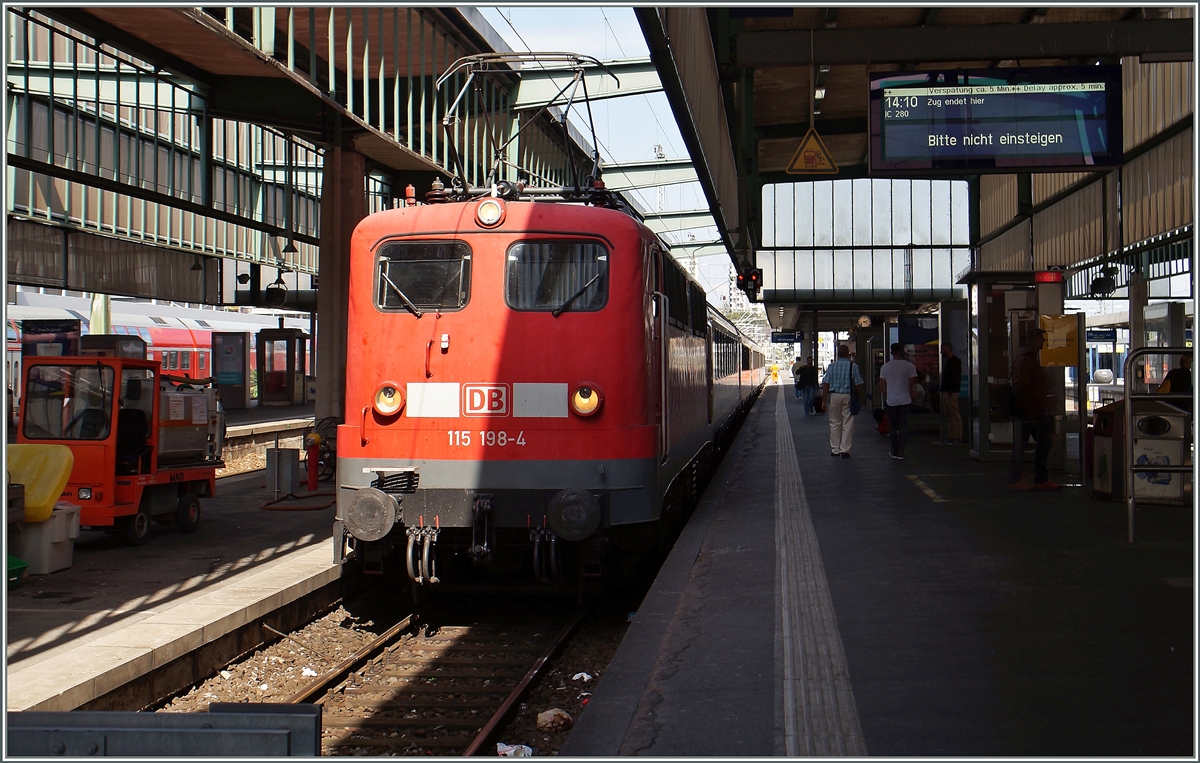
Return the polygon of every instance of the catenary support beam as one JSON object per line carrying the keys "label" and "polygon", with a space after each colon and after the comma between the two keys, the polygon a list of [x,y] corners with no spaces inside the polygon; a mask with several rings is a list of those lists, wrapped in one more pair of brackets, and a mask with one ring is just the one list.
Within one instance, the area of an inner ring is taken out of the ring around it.
{"label": "catenary support beam", "polygon": [[711,212],[707,210],[681,210],[676,211],[653,213],[646,216],[645,224],[658,235],[695,228],[715,226]]}
{"label": "catenary support beam", "polygon": [[662,186],[693,182],[699,182],[693,163],[688,159],[666,159],[643,162],[634,162],[602,166],[604,184],[610,191],[624,191],[638,188]]}
{"label": "catenary support beam", "polygon": [[[591,101],[662,91],[662,86],[658,74],[649,58],[603,61],[609,72],[593,66],[585,68],[583,75],[588,97]],[[575,74],[571,68],[548,67],[540,69],[531,68],[523,69],[514,108],[520,110],[540,108],[546,105],[564,106],[571,90],[568,86]],[[575,95],[575,104],[583,101],[583,87]],[[565,89],[562,96],[557,95]]]}

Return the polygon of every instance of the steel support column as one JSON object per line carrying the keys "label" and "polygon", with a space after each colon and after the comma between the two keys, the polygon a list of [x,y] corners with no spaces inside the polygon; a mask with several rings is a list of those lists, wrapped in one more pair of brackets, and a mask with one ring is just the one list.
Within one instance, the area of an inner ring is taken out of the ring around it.
{"label": "steel support column", "polygon": [[367,170],[365,156],[336,146],[327,152],[323,175],[321,212],[320,279],[317,300],[320,323],[317,345],[317,394],[315,413],[317,419],[329,416],[343,417],[344,413],[348,302],[349,252],[351,235],[355,225],[368,214],[364,189]]}

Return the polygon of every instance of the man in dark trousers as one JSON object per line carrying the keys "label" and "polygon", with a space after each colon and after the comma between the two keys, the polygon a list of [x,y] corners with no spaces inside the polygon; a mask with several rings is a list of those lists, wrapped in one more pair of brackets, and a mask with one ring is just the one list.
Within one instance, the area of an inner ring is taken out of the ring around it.
{"label": "man in dark trousers", "polygon": [[945,422],[945,435],[944,444],[958,444],[962,439],[962,423],[959,403],[962,369],[961,360],[954,355],[951,343],[946,342],[941,345],[941,353],[943,357],[943,363],[940,388],[941,406]]}
{"label": "man in dark trousers", "polygon": [[803,396],[806,415],[814,415],[818,413],[812,409],[818,388],[818,370],[814,363],[813,356],[808,356],[806,365],[801,366],[797,376],[797,396]]}
{"label": "man in dark trousers", "polygon": [[914,390],[918,376],[915,366],[905,358],[903,344],[893,343],[890,348],[892,359],[880,367],[878,384],[884,403],[884,411],[888,419],[890,432],[891,446],[890,454],[893,459],[904,460],[908,429],[908,417],[914,397]]}
{"label": "man in dark trousers", "polygon": [[[1013,443],[1010,473],[1010,488],[1020,490],[1057,490],[1061,487],[1048,479],[1048,456],[1051,445],[1052,418],[1049,384],[1038,357],[1045,331],[1036,327],[1032,331],[1032,346],[1024,349],[1014,360],[1012,374],[1013,398]],[[1022,464],[1026,441],[1032,435],[1036,441],[1034,482],[1030,482],[1022,476]]]}

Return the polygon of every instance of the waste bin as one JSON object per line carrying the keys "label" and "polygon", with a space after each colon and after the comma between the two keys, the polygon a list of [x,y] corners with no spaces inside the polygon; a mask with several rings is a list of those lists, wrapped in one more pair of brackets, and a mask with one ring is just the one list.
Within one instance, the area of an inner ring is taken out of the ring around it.
{"label": "waste bin", "polygon": [[[1190,464],[1191,418],[1187,412],[1168,404],[1151,401],[1138,401],[1133,414],[1133,437],[1132,458],[1135,466],[1172,465]],[[1134,495],[1138,503],[1167,504],[1183,504],[1190,501],[1190,475],[1164,472],[1140,472],[1134,474]]]}
{"label": "waste bin", "polygon": [[1093,499],[1124,500],[1124,447],[1125,443],[1124,430],[1125,414],[1124,410],[1125,400],[1119,400],[1095,409],[1093,413],[1092,474]]}
{"label": "waste bin", "polygon": [[54,507],[49,518],[39,522],[21,522],[16,525],[16,531],[10,538],[11,549],[14,555],[28,563],[28,574],[41,575],[69,568],[73,563],[73,546],[80,529],[80,506],[60,501]]}

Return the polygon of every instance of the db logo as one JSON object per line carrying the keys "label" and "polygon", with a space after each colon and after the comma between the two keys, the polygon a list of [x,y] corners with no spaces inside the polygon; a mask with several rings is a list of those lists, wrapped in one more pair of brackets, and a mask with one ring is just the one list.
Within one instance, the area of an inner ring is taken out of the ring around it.
{"label": "db logo", "polygon": [[463,408],[465,416],[508,416],[508,385],[498,385],[466,384],[464,388],[464,401]]}

